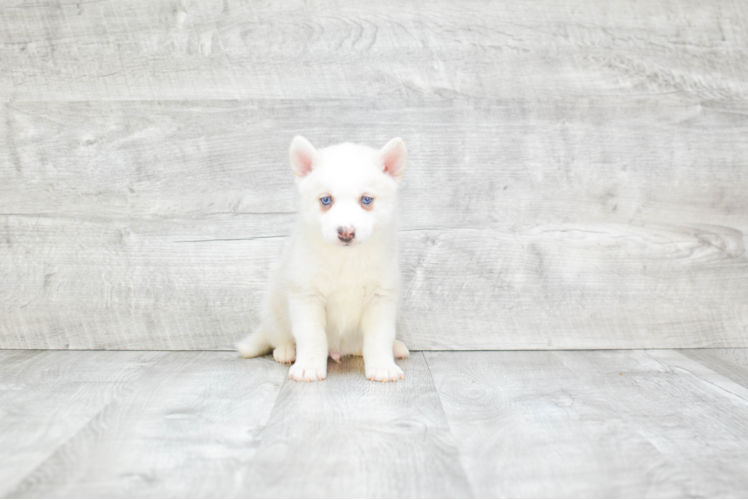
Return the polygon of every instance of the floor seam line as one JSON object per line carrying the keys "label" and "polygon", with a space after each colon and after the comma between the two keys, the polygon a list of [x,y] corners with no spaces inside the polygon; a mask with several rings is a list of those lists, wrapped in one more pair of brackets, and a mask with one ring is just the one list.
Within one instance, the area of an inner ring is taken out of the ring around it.
{"label": "floor seam line", "polygon": [[457,461],[464,476],[467,484],[470,490],[471,498],[477,498],[474,487],[463,461],[461,449],[458,444],[458,441],[452,429],[447,413],[444,408],[444,404],[426,356],[425,352],[419,351],[422,357],[429,373],[434,391],[436,395],[447,426],[447,430],[452,439],[455,447],[455,451],[457,455]]}

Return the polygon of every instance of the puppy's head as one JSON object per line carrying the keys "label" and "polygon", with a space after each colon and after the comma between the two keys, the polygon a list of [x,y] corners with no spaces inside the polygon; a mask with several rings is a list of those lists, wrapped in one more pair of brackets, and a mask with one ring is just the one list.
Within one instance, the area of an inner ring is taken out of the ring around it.
{"label": "puppy's head", "polygon": [[394,216],[396,205],[396,190],[403,174],[407,153],[401,138],[392,139],[382,149],[377,150],[364,146],[347,143],[337,145],[318,150],[308,141],[299,135],[293,139],[289,152],[291,163],[297,184],[302,197],[302,214],[306,224],[316,227],[328,243],[338,246],[352,246],[366,242],[376,231],[378,227],[390,224]]}

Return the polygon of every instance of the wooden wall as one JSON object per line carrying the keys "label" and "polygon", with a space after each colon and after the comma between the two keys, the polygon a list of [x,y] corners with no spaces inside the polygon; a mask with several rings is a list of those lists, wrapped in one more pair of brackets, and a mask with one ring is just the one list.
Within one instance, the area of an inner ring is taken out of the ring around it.
{"label": "wooden wall", "polygon": [[745,251],[748,222],[748,3],[732,1],[416,1],[366,1],[108,0],[92,2],[8,0],[0,8],[0,348],[109,349],[228,349],[257,324],[259,302],[295,219],[296,198],[286,150],[293,135],[301,133],[320,146],[347,140],[379,146],[395,135],[403,137],[411,155],[402,187],[402,259],[405,285],[399,335],[413,349],[522,349],[748,347],[748,258]]}

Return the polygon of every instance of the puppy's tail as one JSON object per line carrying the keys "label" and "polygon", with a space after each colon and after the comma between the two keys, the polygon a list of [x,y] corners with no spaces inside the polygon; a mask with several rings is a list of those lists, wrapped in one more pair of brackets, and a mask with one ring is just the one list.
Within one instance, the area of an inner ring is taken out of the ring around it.
{"label": "puppy's tail", "polygon": [[268,341],[262,328],[258,328],[255,332],[236,344],[236,347],[243,358],[250,358],[260,356],[269,353],[272,347]]}

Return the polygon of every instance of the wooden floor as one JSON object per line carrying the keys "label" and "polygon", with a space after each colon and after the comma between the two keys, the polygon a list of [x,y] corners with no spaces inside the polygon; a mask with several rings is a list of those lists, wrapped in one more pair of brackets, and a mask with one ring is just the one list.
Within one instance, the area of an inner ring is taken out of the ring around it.
{"label": "wooden floor", "polygon": [[379,384],[365,381],[360,357],[330,364],[328,380],[320,383],[295,383],[286,379],[287,368],[268,358],[241,360],[232,352],[60,351],[0,350],[0,497],[706,497],[748,497],[748,349],[704,350],[416,352],[401,364],[407,375],[402,383]]}

